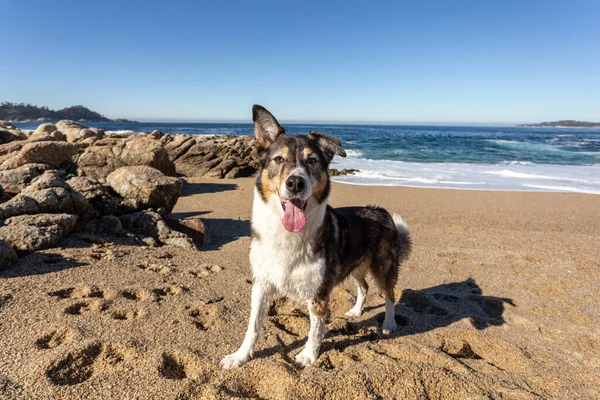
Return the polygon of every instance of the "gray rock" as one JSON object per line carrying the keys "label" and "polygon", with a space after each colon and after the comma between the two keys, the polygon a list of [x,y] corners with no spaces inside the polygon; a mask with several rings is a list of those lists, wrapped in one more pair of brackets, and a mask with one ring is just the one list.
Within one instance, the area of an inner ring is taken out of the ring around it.
{"label": "gray rock", "polygon": [[157,208],[164,208],[167,212],[171,212],[180,194],[182,183],[179,179],[166,176],[156,169],[148,166],[134,166],[130,167],[123,167],[116,170],[107,177],[107,183],[135,209]]}
{"label": "gray rock", "polygon": [[17,255],[15,251],[11,245],[4,240],[0,240],[0,270],[8,266],[9,264],[17,259]]}
{"label": "gray rock", "polygon": [[14,194],[18,194],[36,177],[49,170],[54,168],[46,164],[26,164],[22,166],[14,169],[4,171],[0,171],[0,186],[2,186],[7,193]]}
{"label": "gray rock", "polygon": [[73,190],[81,194],[88,202],[93,209],[97,211],[99,215],[111,215],[119,213],[121,206],[122,199],[112,195],[109,187],[105,186],[95,179],[88,177],[75,177],[68,180],[67,183]]}
{"label": "gray rock", "polygon": [[36,215],[22,215],[9,218],[4,222],[4,226],[0,227],[0,239],[6,241],[18,251],[29,252],[52,247],[73,230],[78,218],[76,215],[64,214],[38,214]]}
{"label": "gray rock", "polygon": [[88,221],[85,227],[85,232],[92,235],[98,235],[121,236],[125,233],[121,222],[117,217],[111,215],[107,215],[100,218]]}
{"label": "gray rock", "polygon": [[0,120],[0,143],[7,143],[19,140],[27,140],[27,135],[10,123],[6,121]]}
{"label": "gray rock", "polygon": [[135,213],[124,215],[119,217],[124,228],[131,232],[145,236],[151,237],[160,243],[166,244],[188,249],[195,249],[196,247],[193,240],[183,233],[171,229],[157,212],[149,211],[140,211]]}
{"label": "gray rock", "polygon": [[0,205],[0,218],[6,218],[23,214],[64,213],[82,215],[87,218],[90,211],[90,207],[89,203],[85,197],[79,193],[75,191],[62,179],[57,171],[47,171],[40,176],[34,179],[31,184],[20,193],[11,199]]}

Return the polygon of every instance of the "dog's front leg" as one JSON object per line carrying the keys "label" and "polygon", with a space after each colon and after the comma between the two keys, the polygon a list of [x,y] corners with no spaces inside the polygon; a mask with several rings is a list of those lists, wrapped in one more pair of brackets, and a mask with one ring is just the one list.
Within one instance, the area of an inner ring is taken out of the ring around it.
{"label": "dog's front leg", "polygon": [[270,304],[274,290],[270,284],[262,283],[255,283],[252,289],[251,304],[251,312],[247,331],[243,342],[237,351],[223,358],[220,362],[220,366],[225,369],[236,368],[246,363],[253,356],[254,347],[256,343],[262,327],[264,319]]}
{"label": "dog's front leg", "polygon": [[312,300],[309,304],[310,328],[307,342],[304,349],[295,357],[295,362],[300,366],[305,366],[315,362],[318,357],[321,343],[324,336],[328,310],[328,299],[319,299],[317,300]]}

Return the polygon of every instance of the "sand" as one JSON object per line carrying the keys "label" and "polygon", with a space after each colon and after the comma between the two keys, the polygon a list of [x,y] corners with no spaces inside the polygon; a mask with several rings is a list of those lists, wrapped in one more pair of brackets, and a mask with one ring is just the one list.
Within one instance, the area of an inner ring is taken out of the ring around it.
{"label": "sand", "polygon": [[328,331],[318,362],[302,370],[291,363],[305,341],[308,325],[305,306],[280,299],[274,303],[253,360],[238,370],[222,371],[217,362],[241,343],[248,318],[251,283],[247,258],[253,183],[251,179],[221,180],[191,179],[173,212],[179,216],[198,215],[207,223],[213,243],[198,253],[172,247],[150,248],[128,244],[126,240],[92,243],[69,238],[61,249],[52,249],[25,256],[0,274],[0,399],[177,399],[248,398],[271,399],[578,399],[598,398],[600,385],[600,197],[594,195],[549,193],[485,192],[358,186],[333,184],[332,206],[377,204],[401,213],[409,224],[415,245],[411,259],[401,267],[396,310],[400,331],[387,338],[378,329],[383,317],[383,299],[373,288],[368,295],[366,312],[361,318],[343,318],[354,300],[355,288],[349,282],[334,290]]}

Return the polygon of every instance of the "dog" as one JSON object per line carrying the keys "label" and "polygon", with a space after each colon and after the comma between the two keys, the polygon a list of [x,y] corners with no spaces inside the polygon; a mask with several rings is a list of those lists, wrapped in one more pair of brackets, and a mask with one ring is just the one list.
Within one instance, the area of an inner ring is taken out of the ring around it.
{"label": "dog", "polygon": [[249,324],[243,342],[237,351],[220,360],[220,367],[227,369],[239,367],[251,358],[265,317],[275,292],[299,302],[307,302],[310,316],[310,327],[305,347],[295,358],[296,364],[303,367],[316,361],[325,331],[330,293],[335,286],[351,275],[358,286],[355,306],[347,312],[346,316],[361,316],[368,288],[366,277],[369,273],[385,297],[385,317],[381,328],[386,335],[397,330],[394,315],[394,288],[398,278],[399,265],[410,255],[411,239],[407,226],[401,217],[376,206],[333,208],[327,205],[331,186],[327,168],[336,154],[344,158],[346,154],[338,138],[312,131],[306,135],[288,135],[272,114],[262,106],[254,105],[252,110],[255,136],[255,153],[260,162],[255,182],[251,229],[250,261],[253,278]]}

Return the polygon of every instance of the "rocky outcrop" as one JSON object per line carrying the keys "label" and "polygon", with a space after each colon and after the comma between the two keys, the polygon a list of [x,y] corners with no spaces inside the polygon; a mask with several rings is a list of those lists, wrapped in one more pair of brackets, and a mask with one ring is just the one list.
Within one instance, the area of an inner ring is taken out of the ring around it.
{"label": "rocky outcrop", "polygon": [[38,214],[36,215],[22,215],[8,218],[0,229],[0,239],[5,241],[18,251],[29,252],[52,247],[73,230],[78,218],[76,215],[64,214]]}
{"label": "rocky outcrop", "polygon": [[80,150],[80,146],[70,143],[51,141],[42,141],[40,142],[28,143],[23,146],[17,154],[3,162],[0,166],[0,170],[7,170],[17,168],[23,165],[31,163],[44,163],[55,167],[59,167],[71,159]]}
{"label": "rocky outcrop", "polygon": [[345,169],[339,170],[335,168],[330,168],[329,171],[328,170],[330,176],[338,176],[349,175],[353,175],[357,172],[361,172],[359,170],[355,169]]}
{"label": "rocky outcrop", "polygon": [[10,123],[6,121],[0,120],[0,143],[7,143],[18,140],[23,140],[27,139],[27,135]]}
{"label": "rocky outcrop", "polygon": [[252,176],[258,168],[258,161],[253,154],[254,139],[247,136],[222,135],[218,136],[194,136],[178,134],[167,134],[160,139],[174,164],[178,174],[191,177],[234,178]]}
{"label": "rocky outcrop", "polygon": [[75,121],[63,120],[56,124],[44,123],[28,136],[10,124],[0,123],[0,130],[11,134],[5,138],[0,134],[0,267],[11,262],[15,249],[19,252],[33,251],[56,245],[60,239],[72,231],[85,240],[97,240],[98,235],[136,237],[144,243],[152,245],[164,244],[190,249],[208,244],[210,239],[205,225],[199,218],[174,219],[169,216],[179,197],[183,182],[175,174],[193,177],[236,178],[254,174],[258,166],[258,161],[253,154],[254,139],[250,137],[226,135],[214,136],[195,136],[176,134],[165,134],[159,131],[143,134],[128,132],[106,136],[101,129],[89,128]]}
{"label": "rocky outcrop", "polygon": [[36,163],[34,164],[26,164],[20,167],[10,170],[0,171],[0,185],[4,190],[6,192],[12,194],[19,194],[23,189],[29,185],[32,180],[46,171],[54,168],[46,164],[40,164]]}
{"label": "rocky outcrop", "polygon": [[155,168],[167,175],[172,176],[176,174],[175,167],[170,159],[168,154],[159,141],[147,136],[130,136],[125,138],[117,137],[109,137],[96,141],[90,146],[77,158],[78,172],[81,175],[93,177],[101,181],[105,179],[109,174],[120,167],[144,165]]}
{"label": "rocky outcrop", "polygon": [[152,208],[156,209],[163,208],[170,214],[181,192],[182,182],[177,178],[166,176],[158,170],[154,168],[146,166],[132,166],[130,167],[122,167],[114,171],[108,175],[107,181],[114,191],[126,199],[127,205],[134,209],[139,209]]}
{"label": "rocky outcrop", "polygon": [[7,218],[18,215],[27,214],[56,213],[67,213],[71,214],[84,215],[88,213],[90,207],[86,198],[78,192],[69,187],[57,171],[46,171],[40,176],[34,179],[30,185],[13,198],[0,205],[0,218]]}

